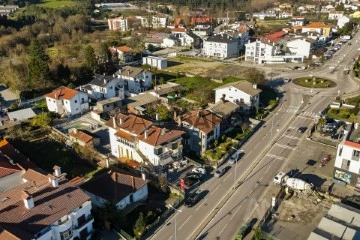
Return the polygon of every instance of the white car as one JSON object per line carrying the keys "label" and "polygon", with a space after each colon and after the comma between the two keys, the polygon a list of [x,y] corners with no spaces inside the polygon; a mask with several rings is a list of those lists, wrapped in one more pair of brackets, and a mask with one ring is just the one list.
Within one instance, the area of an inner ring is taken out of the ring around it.
{"label": "white car", "polygon": [[194,168],[193,167],[192,172],[197,173],[204,174],[202,175],[206,174],[206,169],[202,167],[196,167],[198,168]]}

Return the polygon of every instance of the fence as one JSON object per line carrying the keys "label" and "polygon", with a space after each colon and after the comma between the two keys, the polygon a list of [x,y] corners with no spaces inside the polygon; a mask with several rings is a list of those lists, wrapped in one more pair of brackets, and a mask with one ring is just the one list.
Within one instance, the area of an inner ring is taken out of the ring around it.
{"label": "fence", "polygon": [[129,240],[134,240],[137,239],[133,237],[128,234],[128,233],[121,229],[117,230],[114,228],[113,231],[117,233],[122,239]]}

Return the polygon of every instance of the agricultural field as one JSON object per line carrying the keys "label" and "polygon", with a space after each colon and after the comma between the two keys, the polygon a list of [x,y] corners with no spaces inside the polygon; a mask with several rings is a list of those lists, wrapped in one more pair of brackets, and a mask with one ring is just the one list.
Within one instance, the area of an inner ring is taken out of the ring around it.
{"label": "agricultural field", "polygon": [[54,8],[63,7],[72,6],[76,3],[72,0],[41,0],[37,5],[42,7],[49,8]]}

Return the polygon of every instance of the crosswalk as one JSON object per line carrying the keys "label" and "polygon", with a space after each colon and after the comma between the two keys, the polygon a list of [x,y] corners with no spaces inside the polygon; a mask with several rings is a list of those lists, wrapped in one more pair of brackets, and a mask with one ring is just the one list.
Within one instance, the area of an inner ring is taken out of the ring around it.
{"label": "crosswalk", "polygon": [[304,111],[305,112],[300,112],[300,109],[298,108],[281,108],[283,109],[279,109],[279,112],[296,113],[300,113],[299,116],[307,117],[311,118],[315,118],[319,116],[318,115],[317,113]]}

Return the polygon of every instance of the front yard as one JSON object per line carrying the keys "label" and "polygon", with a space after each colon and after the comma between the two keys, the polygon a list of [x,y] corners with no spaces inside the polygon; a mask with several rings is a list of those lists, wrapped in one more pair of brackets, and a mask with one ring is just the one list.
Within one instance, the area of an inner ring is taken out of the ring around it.
{"label": "front yard", "polygon": [[224,140],[224,142],[218,143],[218,146],[215,141],[214,145],[215,144],[216,146],[212,149],[206,151],[204,155],[204,157],[210,161],[215,162],[219,161],[232,147],[236,146],[236,142],[235,142],[230,139],[226,139],[228,140]]}
{"label": "front yard", "polygon": [[357,113],[359,109],[355,108],[351,108],[341,107],[339,108],[329,109],[326,115],[334,119],[335,119],[347,122],[352,122],[355,120]]}

